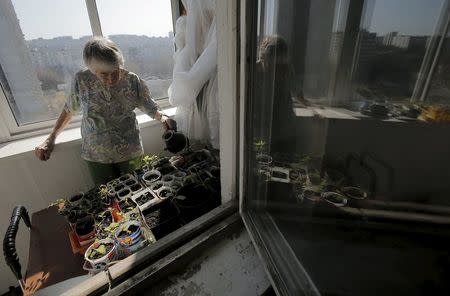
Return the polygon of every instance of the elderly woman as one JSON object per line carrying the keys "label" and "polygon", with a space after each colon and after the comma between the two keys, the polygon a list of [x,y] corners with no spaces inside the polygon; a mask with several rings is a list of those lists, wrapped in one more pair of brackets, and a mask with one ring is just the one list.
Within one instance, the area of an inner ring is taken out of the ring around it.
{"label": "elderly woman", "polygon": [[176,123],[160,112],[156,103],[151,99],[149,90],[144,82],[135,74],[124,69],[124,59],[122,53],[115,43],[103,37],[95,37],[85,45],[83,53],[84,62],[89,69],[76,73],[70,94],[60,116],[47,140],[35,149],[36,156],[41,160],[48,160],[53,150],[56,138],[72,118],[73,114],[80,110],[82,114],[81,131],[82,141],[81,156],[86,161],[95,183],[101,184],[124,173],[131,171],[139,165],[143,153],[143,149],[134,109],[138,108],[151,117],[161,122],[165,129],[176,129]]}

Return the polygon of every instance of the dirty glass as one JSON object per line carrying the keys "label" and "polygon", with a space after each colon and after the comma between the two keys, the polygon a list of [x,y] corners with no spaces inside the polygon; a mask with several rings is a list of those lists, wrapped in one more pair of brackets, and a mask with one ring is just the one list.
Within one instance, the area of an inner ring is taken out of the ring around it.
{"label": "dirty glass", "polygon": [[450,259],[446,246],[449,241],[450,209],[450,139],[450,94],[448,90],[448,44],[449,2],[444,0],[422,1],[294,1],[258,0],[250,9],[254,14],[254,22],[250,36],[245,40],[250,44],[249,95],[245,113],[245,164],[243,214],[263,253],[280,294],[385,295],[402,295],[443,294],[450,289],[448,281]]}
{"label": "dirty glass", "polygon": [[57,118],[61,111],[68,93],[73,75],[83,67],[82,54],[82,49],[86,41],[90,38],[91,32],[85,1],[62,1],[52,0],[40,1],[9,0],[1,2],[0,7],[0,64],[0,86],[7,95],[8,102],[18,126]]}

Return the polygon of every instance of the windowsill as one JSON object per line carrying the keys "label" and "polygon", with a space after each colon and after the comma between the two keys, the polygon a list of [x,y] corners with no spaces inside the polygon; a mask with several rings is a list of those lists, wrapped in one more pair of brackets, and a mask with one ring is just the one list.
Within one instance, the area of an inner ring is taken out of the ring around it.
{"label": "windowsill", "polygon": [[[1,143],[0,146],[0,159],[17,155],[30,152],[34,150],[36,146],[40,145],[47,137],[47,135],[39,135],[37,136],[32,136],[24,139],[14,140],[9,142]],[[82,140],[81,139],[80,127],[75,128],[70,128],[65,130],[59,135],[57,139],[56,144],[61,144],[68,145],[78,143]],[[140,128],[143,128],[158,124],[158,122],[145,114],[140,114],[136,116]],[[164,109],[164,113],[169,116],[173,116],[177,108],[173,107],[172,108]]]}
{"label": "windowsill", "polygon": [[380,118],[374,117],[367,115],[358,112],[343,108],[329,107],[318,107],[312,106],[310,107],[295,107],[294,112],[297,117],[315,117],[329,119],[359,120],[371,119],[386,122],[402,123],[409,122],[413,121],[420,122],[420,120],[410,120],[399,118],[385,117],[387,118]]}

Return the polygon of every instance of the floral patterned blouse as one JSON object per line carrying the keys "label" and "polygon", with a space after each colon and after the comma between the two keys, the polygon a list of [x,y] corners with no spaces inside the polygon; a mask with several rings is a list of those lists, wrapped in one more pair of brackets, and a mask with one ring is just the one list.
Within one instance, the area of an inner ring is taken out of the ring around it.
{"label": "floral patterned blouse", "polygon": [[112,87],[106,87],[89,69],[76,73],[72,86],[71,92],[64,107],[67,112],[82,112],[81,130],[82,144],[81,156],[86,160],[102,163],[115,163],[129,160],[144,154],[138,126],[134,109],[138,108],[153,118],[158,108],[157,104],[150,98],[150,93],[144,81],[135,74],[124,70],[120,81]]}

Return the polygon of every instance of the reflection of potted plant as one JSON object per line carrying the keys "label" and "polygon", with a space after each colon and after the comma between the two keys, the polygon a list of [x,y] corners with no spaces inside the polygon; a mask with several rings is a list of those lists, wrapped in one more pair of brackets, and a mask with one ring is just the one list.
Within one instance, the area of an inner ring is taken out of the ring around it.
{"label": "reflection of potted plant", "polygon": [[322,192],[322,196],[325,201],[335,206],[340,207],[345,206],[347,203],[347,198],[344,196],[336,192],[324,192],[323,194]]}
{"label": "reflection of potted plant", "polygon": [[362,200],[366,198],[367,198],[367,193],[361,189],[357,187],[344,187],[340,189],[342,193],[343,194],[347,197],[358,200]]}
{"label": "reflection of potted plant", "polygon": [[322,200],[322,198],[320,190],[317,186],[307,186],[303,191],[302,195],[301,193],[301,198],[302,200],[306,199],[315,202],[317,202]]}

